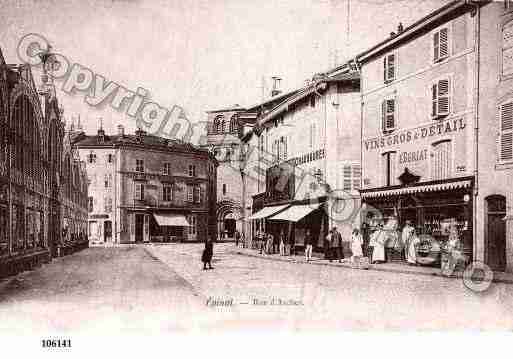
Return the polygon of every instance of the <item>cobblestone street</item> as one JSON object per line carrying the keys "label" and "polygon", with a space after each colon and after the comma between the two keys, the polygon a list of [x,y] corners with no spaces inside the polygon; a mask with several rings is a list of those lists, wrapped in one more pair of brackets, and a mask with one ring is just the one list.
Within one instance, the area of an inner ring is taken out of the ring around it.
{"label": "cobblestone street", "polygon": [[259,330],[270,328],[294,330],[315,329],[440,329],[447,328],[470,329],[513,329],[512,302],[513,287],[509,284],[495,283],[484,293],[476,293],[466,289],[461,280],[419,275],[359,270],[339,267],[277,261],[269,257],[259,258],[236,254],[234,244],[217,244],[214,248],[213,270],[203,271],[201,261],[202,244],[102,247],[92,248],[54,261],[37,269],[0,282],[0,314],[3,318],[0,330],[19,331],[73,330],[98,333],[115,330],[131,331],[218,330],[244,329]]}

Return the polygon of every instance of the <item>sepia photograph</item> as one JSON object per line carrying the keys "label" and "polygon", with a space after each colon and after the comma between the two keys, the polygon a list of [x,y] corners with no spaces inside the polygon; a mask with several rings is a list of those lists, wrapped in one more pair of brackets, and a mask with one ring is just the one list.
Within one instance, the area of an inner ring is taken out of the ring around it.
{"label": "sepia photograph", "polygon": [[[163,349],[187,334],[186,348],[208,346],[215,339],[202,336],[226,334],[241,346],[238,353],[253,351],[229,336],[247,333],[256,351],[273,333],[296,336],[325,333],[360,333],[361,343],[347,337],[341,342],[353,347],[346,355],[365,356],[373,334],[402,333],[509,332],[513,331],[513,1],[433,0],[81,0],[0,0],[0,344],[9,348],[11,336],[44,353],[79,351],[88,336],[119,338],[128,353],[136,341],[127,338],[154,338]],[[333,348],[338,340],[319,337],[300,341],[326,347],[322,356],[343,353]],[[472,337],[450,343],[452,350],[469,349]],[[388,349],[372,356],[400,357]]]}

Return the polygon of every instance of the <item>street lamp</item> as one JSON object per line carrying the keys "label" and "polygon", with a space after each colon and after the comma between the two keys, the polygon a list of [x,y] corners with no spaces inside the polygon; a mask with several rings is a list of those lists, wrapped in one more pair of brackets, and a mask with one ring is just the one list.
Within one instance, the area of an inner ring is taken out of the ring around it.
{"label": "street lamp", "polygon": [[246,164],[245,151],[244,144],[239,145],[239,169],[241,177],[242,185],[242,197],[241,201],[242,211],[242,231],[244,239],[243,245],[246,246],[245,240],[247,242],[246,219],[245,217],[246,213],[246,187],[245,172],[244,172]]}

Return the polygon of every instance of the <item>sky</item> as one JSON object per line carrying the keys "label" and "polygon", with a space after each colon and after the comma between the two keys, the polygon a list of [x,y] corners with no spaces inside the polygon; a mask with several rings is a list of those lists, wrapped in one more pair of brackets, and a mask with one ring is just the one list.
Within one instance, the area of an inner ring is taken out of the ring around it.
{"label": "sky", "polygon": [[[211,0],[207,1],[141,0],[71,0],[67,1],[23,0],[0,0],[0,46],[7,63],[20,63],[16,51],[19,40],[28,33],[37,33],[49,40],[55,52],[62,54],[72,63],[78,63],[134,92],[139,86],[148,90],[151,101],[171,110],[175,104],[184,109],[186,117],[192,122],[206,120],[206,111],[236,105],[249,106],[269,97],[272,85],[271,76],[281,76],[281,89],[285,91],[300,87],[317,72],[324,71],[387,38],[400,22],[407,26],[449,1],[445,0],[281,0]],[[114,110],[109,106],[93,107],[84,102],[84,93],[67,94],[61,90],[62,82],[56,82],[59,101],[64,109],[64,116],[68,124],[79,115],[84,128],[89,135],[95,133],[101,121],[106,133],[114,133],[118,124],[124,125],[128,133],[136,129],[136,122],[123,111]],[[39,72],[34,72],[35,78],[39,82]]]}

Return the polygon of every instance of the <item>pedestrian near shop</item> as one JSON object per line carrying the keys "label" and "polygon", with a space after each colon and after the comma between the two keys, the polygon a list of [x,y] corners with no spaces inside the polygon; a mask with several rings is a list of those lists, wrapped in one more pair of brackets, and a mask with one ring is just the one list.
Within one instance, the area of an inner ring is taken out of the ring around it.
{"label": "pedestrian near shop", "polygon": [[373,249],[372,258],[372,263],[381,263],[385,262],[385,248],[386,234],[383,229],[383,225],[378,223],[377,229],[371,236],[370,243],[371,241]]}
{"label": "pedestrian near shop", "polygon": [[358,266],[359,264],[360,259],[363,255],[362,249],[363,239],[359,229],[355,228],[352,232],[351,243],[351,250],[352,254],[351,258],[351,262],[354,266]]}
{"label": "pedestrian near shop", "polygon": [[411,225],[411,221],[407,220],[404,227],[402,231],[401,239],[405,246],[405,255],[406,259],[409,264],[416,264],[416,256],[414,240],[415,230],[413,226]]}
{"label": "pedestrian near shop", "polygon": [[205,247],[203,251],[201,261],[202,259],[203,265],[203,270],[207,270],[207,263],[208,265],[208,269],[213,269],[211,262],[213,255],[213,240],[209,237],[208,236],[205,242]]}
{"label": "pedestrian near shop", "polygon": [[235,238],[235,243],[236,247],[238,247],[240,238],[240,234],[238,230],[235,230],[234,236]]}
{"label": "pedestrian near shop", "polygon": [[279,248],[280,256],[285,256],[285,237],[284,232],[285,231],[281,230],[279,238]]}
{"label": "pedestrian near shop", "polygon": [[291,238],[290,233],[289,235],[285,235],[284,237],[285,251],[285,255],[287,256],[291,255]]}
{"label": "pedestrian near shop", "polygon": [[305,254],[306,260],[307,262],[311,260],[312,256],[313,246],[313,238],[311,234],[309,229],[306,230],[305,239]]}
{"label": "pedestrian near shop", "polygon": [[273,248],[273,254],[277,254],[281,251],[279,251],[280,241],[280,237],[278,236],[273,236],[273,240],[272,244]]}
{"label": "pedestrian near shop", "polygon": [[268,233],[266,237],[266,241],[265,248],[266,246],[265,250],[266,254],[271,254],[272,250],[273,242],[273,237],[271,233]]}
{"label": "pedestrian near shop", "polygon": [[343,245],[342,241],[342,237],[340,233],[338,232],[337,227],[333,227],[332,232],[332,237],[333,257],[334,259],[339,261],[339,264],[343,258],[344,258],[342,245]]}
{"label": "pedestrian near shop", "polygon": [[332,230],[330,229],[325,239],[324,246],[324,259],[329,259],[331,262],[331,245],[333,237]]}

